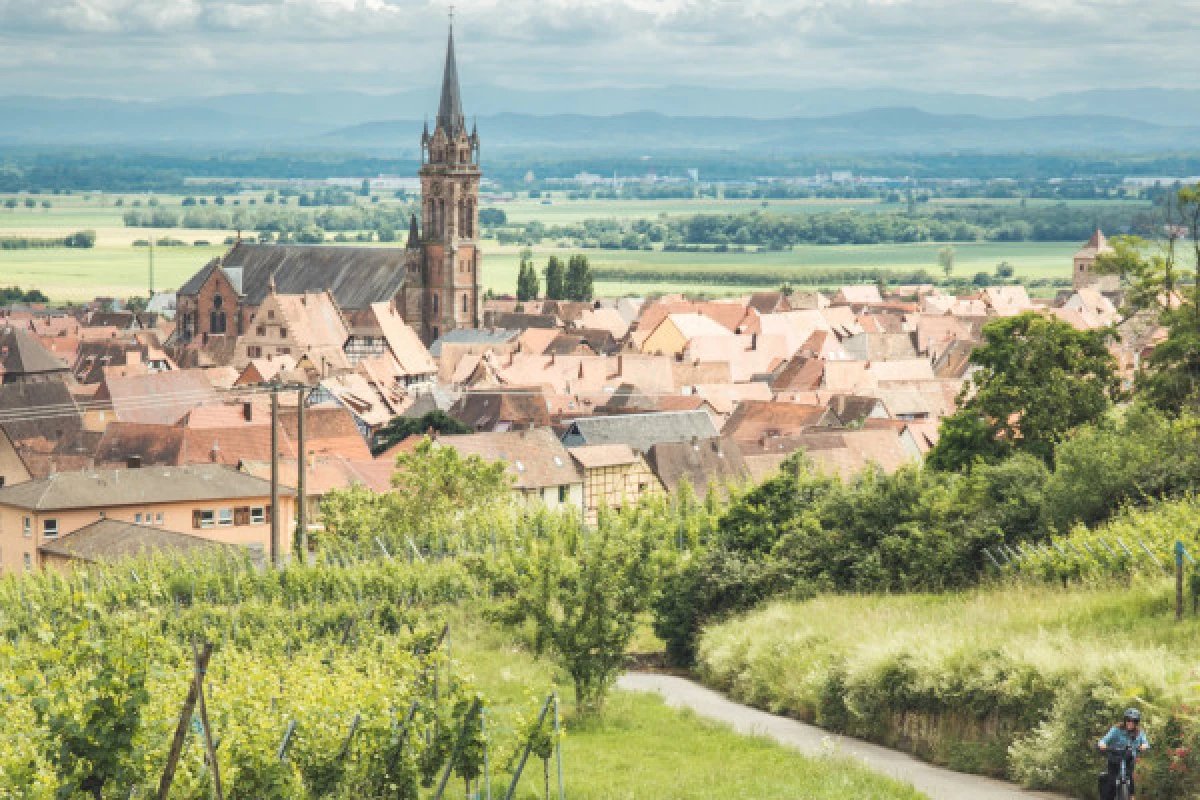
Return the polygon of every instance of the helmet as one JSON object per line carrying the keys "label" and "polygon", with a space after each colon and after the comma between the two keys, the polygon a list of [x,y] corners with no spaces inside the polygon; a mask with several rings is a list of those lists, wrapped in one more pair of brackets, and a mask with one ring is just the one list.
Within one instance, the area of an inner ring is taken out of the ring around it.
{"label": "helmet", "polygon": [[1141,719],[1141,714],[1139,710],[1135,708],[1129,708],[1125,710],[1123,717],[1124,721],[1132,721],[1139,724]]}

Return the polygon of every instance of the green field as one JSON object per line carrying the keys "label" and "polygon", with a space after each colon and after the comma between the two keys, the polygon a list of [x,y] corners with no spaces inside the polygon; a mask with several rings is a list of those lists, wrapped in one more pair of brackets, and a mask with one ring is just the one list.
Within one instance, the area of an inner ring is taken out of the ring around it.
{"label": "green field", "polygon": [[[40,289],[57,301],[85,301],[97,295],[127,295],[144,293],[148,282],[149,250],[132,246],[133,240],[166,236],[188,242],[188,247],[154,248],[155,288],[175,289],[207,262],[227,249],[220,243],[234,231],[125,228],[121,215],[138,199],[146,211],[149,196],[124,195],[124,206],[115,206],[116,195],[91,194],[35,196],[36,202],[51,202],[51,209],[0,209],[0,235],[61,236],[84,228],[97,231],[97,247],[91,250],[0,250],[0,283]],[[587,252],[594,268],[663,271],[680,275],[680,279],[597,281],[596,292],[607,295],[678,291],[714,294],[737,294],[796,281],[807,269],[832,268],[924,269],[938,275],[937,256],[942,244],[851,246],[802,246],[787,252],[713,253],[592,250]],[[652,218],[662,214],[727,213],[762,209],[761,201],[668,200],[570,201],[557,197],[550,205],[526,198],[500,205],[513,221],[540,219],[548,224],[574,222],[588,218]],[[1013,264],[1020,279],[1069,279],[1070,259],[1081,243],[957,243],[956,275],[969,277],[980,271],[992,272],[1001,260]],[[515,291],[519,248],[485,241],[484,286],[500,294]],[[895,210],[873,201],[781,200],[767,203],[770,213],[807,213],[834,209]],[[548,243],[534,249],[540,267],[551,254],[566,255],[572,251]],[[732,285],[722,277],[743,270],[752,271],[763,280]],[[162,208],[180,210],[181,196],[156,197]],[[261,193],[243,193],[239,198],[244,208],[252,197],[261,200]],[[190,246],[195,240],[212,243],[204,247]]]}

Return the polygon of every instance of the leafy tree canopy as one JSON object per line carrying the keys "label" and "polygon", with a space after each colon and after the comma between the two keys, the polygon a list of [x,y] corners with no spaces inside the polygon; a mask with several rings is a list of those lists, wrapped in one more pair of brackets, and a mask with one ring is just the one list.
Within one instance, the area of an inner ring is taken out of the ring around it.
{"label": "leafy tree canopy", "polygon": [[1121,393],[1115,360],[1107,348],[1109,330],[1079,331],[1057,319],[1032,312],[992,321],[983,328],[984,344],[973,352],[970,360],[978,369],[959,397],[960,410],[943,421],[939,443],[929,454],[928,463],[938,470],[960,470],[979,460],[993,463],[1018,452],[1027,452],[1052,465],[1055,447],[1079,426],[1099,420]]}

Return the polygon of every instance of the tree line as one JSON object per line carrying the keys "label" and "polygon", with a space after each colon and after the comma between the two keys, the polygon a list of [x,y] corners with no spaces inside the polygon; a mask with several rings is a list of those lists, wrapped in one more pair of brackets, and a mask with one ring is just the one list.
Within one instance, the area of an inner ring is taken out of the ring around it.
{"label": "tree line", "polygon": [[95,246],[97,233],[92,230],[85,230],[58,237],[0,236],[0,250],[14,250],[68,248],[89,249]]}
{"label": "tree line", "polygon": [[[516,291],[517,299],[521,304],[543,297],[547,300],[560,300],[578,302],[592,301],[594,294],[594,276],[586,255],[571,255],[565,265],[557,256],[550,256],[540,278],[533,263],[531,251],[525,250],[521,252]],[[542,295],[542,281],[544,277],[545,291]]]}

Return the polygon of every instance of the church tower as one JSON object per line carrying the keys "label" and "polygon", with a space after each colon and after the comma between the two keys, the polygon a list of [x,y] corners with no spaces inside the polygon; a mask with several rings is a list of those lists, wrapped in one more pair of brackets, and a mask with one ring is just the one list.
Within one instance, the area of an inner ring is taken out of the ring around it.
{"label": "church tower", "polygon": [[478,203],[481,175],[479,164],[479,139],[474,128],[468,133],[463,113],[451,26],[449,35],[439,109],[434,130],[431,135],[427,124],[421,138],[422,165],[419,173],[422,187],[422,224],[419,232],[414,219],[410,231],[406,257],[408,272],[403,293],[403,316],[427,345],[452,329],[480,327],[480,254],[478,244]]}

